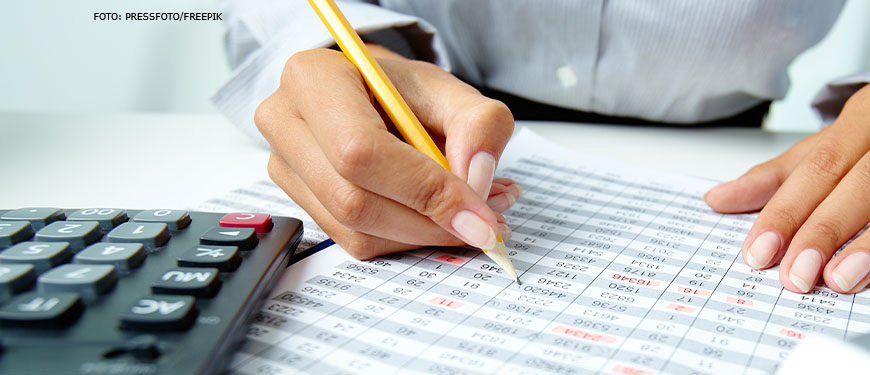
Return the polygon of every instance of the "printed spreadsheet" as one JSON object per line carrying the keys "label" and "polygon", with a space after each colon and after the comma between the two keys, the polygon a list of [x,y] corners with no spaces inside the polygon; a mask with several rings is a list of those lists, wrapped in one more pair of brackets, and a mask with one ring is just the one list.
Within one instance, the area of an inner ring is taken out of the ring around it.
{"label": "printed spreadsheet", "polygon": [[844,296],[820,285],[806,296],[782,289],[776,268],[757,272],[746,265],[738,253],[755,215],[722,215],[712,212],[700,197],[716,182],[644,169],[565,150],[524,129],[514,138],[502,158],[497,175],[514,179],[524,188],[524,194],[505,215],[514,235],[506,244],[523,285],[518,285],[479,250],[471,248],[428,248],[360,262],[334,245],[291,266],[250,327],[247,339],[230,366],[233,372],[249,374],[543,374],[705,374],[772,373],[798,342],[809,335],[826,335],[843,339],[870,332],[870,292]]}

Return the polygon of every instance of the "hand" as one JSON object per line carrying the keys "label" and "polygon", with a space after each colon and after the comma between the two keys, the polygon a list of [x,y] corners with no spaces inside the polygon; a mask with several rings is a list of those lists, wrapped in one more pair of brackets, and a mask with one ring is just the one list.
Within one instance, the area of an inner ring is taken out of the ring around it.
{"label": "hand", "polygon": [[286,62],[278,90],[261,103],[255,114],[255,123],[272,147],[268,168],[270,176],[292,199],[302,206],[331,237],[354,257],[362,259],[423,246],[445,246],[469,244],[476,247],[492,247],[497,232],[505,239],[511,234],[500,212],[510,208],[522,191],[511,179],[493,179],[494,167],[513,131],[513,117],[504,104],[484,97],[476,90],[435,65],[406,59],[379,46],[369,46],[372,52],[432,137],[446,153],[452,173],[446,170],[402,140],[368,90],[360,73],[340,51],[317,49],[297,53]]}
{"label": "hand", "polygon": [[814,287],[821,275],[829,288],[842,293],[853,293],[863,290],[870,282],[870,232],[860,235],[832,260],[832,255],[870,221],[870,117],[870,84],[852,96],[835,122],[823,130],[804,139],[776,158],[754,167],[736,180],[724,183],[710,190],[704,198],[714,210],[725,213],[747,212],[763,208],[743,244],[742,254],[747,264],[758,269],[770,267],[778,263],[781,282],[786,289],[805,294]]}

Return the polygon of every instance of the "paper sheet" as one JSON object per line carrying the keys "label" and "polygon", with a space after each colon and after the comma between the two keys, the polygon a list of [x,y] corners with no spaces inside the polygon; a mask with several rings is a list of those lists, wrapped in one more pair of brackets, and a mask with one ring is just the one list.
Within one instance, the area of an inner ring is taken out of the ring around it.
{"label": "paper sheet", "polygon": [[519,286],[483,254],[472,248],[426,249],[357,262],[336,245],[291,266],[250,328],[247,340],[231,365],[233,372],[249,374],[386,374],[390,373],[451,374],[704,374],[772,373],[801,339],[822,334],[840,341],[870,331],[870,292],[844,296],[821,286],[804,296],[781,289],[776,270],[754,271],[738,256],[741,243],[753,221],[754,215],[718,215],[709,210],[700,197],[715,182],[632,167],[564,150],[523,129],[511,143],[500,163],[498,175],[513,178],[525,188],[524,196],[505,215],[514,232],[507,245],[523,284]]}

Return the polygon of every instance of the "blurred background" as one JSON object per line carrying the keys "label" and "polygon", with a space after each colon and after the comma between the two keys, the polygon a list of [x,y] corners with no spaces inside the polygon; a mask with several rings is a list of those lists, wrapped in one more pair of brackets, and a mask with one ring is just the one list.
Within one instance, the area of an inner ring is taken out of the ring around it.
{"label": "blurred background", "polygon": [[[223,24],[219,21],[94,21],[93,12],[161,11],[218,12],[213,0],[158,0],[121,2],[113,0],[3,0],[0,6],[0,111],[9,112],[98,113],[159,112],[184,113],[217,113],[207,98],[226,80],[230,73],[223,51]],[[818,129],[819,121],[808,105],[817,91],[830,79],[870,69],[870,1],[848,1],[831,33],[822,42],[799,57],[790,68],[792,87],[787,97],[773,106],[767,128],[776,131],[804,131]]]}

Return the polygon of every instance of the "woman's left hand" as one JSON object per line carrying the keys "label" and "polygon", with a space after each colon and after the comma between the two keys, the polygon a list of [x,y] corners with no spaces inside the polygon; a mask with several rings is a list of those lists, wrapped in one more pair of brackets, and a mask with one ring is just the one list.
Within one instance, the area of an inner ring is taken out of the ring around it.
{"label": "woman's left hand", "polygon": [[813,289],[819,278],[823,278],[828,287],[840,293],[854,293],[863,290],[870,282],[870,231],[859,236],[832,260],[835,252],[870,221],[870,84],[851,96],[835,122],[823,130],[804,139],[779,156],[754,167],[738,179],[724,183],[710,190],[705,196],[705,201],[716,211],[726,213],[748,212],[761,209],[758,219],[750,230],[742,247],[742,255],[747,264],[757,269],[764,269],[779,263],[780,280],[785,288],[795,292],[806,293]]}

